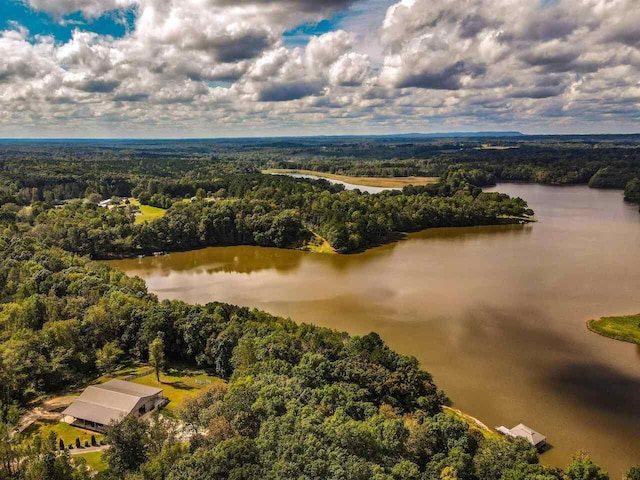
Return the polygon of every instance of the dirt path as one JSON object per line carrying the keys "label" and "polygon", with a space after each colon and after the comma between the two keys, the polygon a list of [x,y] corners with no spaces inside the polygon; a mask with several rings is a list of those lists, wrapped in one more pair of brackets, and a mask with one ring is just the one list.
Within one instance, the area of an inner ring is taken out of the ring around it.
{"label": "dirt path", "polygon": [[96,452],[101,452],[105,450],[110,446],[106,445],[99,445],[101,446],[90,447],[86,447],[78,449],[76,448],[69,450],[69,454],[73,456],[74,455],[78,455]]}
{"label": "dirt path", "polygon": [[52,397],[41,401],[28,410],[20,419],[18,426],[18,432],[21,433],[35,422],[42,419],[49,420],[61,420],[61,412],[77,398],[77,396],[60,396],[58,397]]}

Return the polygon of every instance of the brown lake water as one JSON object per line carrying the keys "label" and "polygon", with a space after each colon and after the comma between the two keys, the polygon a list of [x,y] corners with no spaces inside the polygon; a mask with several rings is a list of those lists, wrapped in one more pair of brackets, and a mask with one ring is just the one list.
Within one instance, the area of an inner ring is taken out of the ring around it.
{"label": "brown lake water", "polygon": [[457,406],[490,426],[526,424],[546,435],[553,448],[541,457],[545,464],[564,466],[578,449],[586,449],[616,480],[629,465],[640,464],[640,348],[601,337],[586,330],[587,319],[613,314],[640,313],[640,216],[637,206],[625,204],[619,191],[592,190],[585,187],[554,187],[525,184],[502,184],[492,189],[527,199],[540,221],[535,224],[492,227],[431,229],[415,234],[400,242],[379,247],[362,254],[342,256],[253,247],[213,248],[158,257],[110,262],[130,274],[141,276],[159,297],[203,303],[215,300],[264,309],[271,313],[356,334],[377,331],[396,351],[416,356]]}

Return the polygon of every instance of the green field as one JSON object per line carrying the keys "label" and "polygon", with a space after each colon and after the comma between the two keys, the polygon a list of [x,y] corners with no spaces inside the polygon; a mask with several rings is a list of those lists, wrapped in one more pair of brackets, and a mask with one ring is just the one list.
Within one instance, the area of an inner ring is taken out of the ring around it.
{"label": "green field", "polygon": [[164,216],[166,212],[166,210],[156,207],[145,205],[141,205],[140,208],[141,214],[136,217],[135,222],[137,224],[143,223],[160,218]]}
{"label": "green field", "polygon": [[186,398],[196,395],[201,391],[216,383],[224,382],[220,378],[209,375],[202,371],[185,368],[169,368],[166,373],[160,374],[160,383],[156,379],[155,374],[149,366],[139,366],[118,371],[111,375],[101,377],[97,383],[105,382],[114,378],[126,380],[136,383],[163,389],[162,395],[168,398],[170,402],[165,408],[166,411],[171,412],[181,405]]}
{"label": "green field", "polygon": [[138,200],[131,198],[130,197],[129,201],[131,205],[136,206],[140,209],[140,215],[136,216],[135,223],[139,224],[154,220],[163,217],[167,211],[164,209],[147,205],[141,205]]}
{"label": "green field", "polygon": [[75,427],[63,422],[59,422],[54,420],[40,419],[35,422],[26,429],[23,433],[28,439],[40,434],[44,440],[49,436],[50,432],[55,432],[58,439],[63,439],[65,446],[73,445],[75,449],[75,441],[77,437],[79,439],[84,447],[85,441],[91,442],[91,436],[94,435],[98,443],[105,437],[98,433]]}
{"label": "green field", "polygon": [[297,174],[312,175],[324,178],[341,181],[355,185],[386,188],[401,188],[409,185],[420,186],[439,182],[439,177],[356,177],[309,170],[293,169],[269,169],[261,171],[264,174]]}
{"label": "green field", "polygon": [[97,472],[103,471],[107,469],[107,465],[102,458],[102,452],[93,452],[87,453],[72,456],[73,459],[77,459],[81,458],[86,460],[88,466],[93,470]]}
{"label": "green field", "polygon": [[605,317],[587,322],[587,326],[591,331],[610,338],[631,343],[640,344],[640,314],[636,315],[611,317]]}
{"label": "green field", "polygon": [[161,374],[160,379],[160,383],[157,381],[154,373],[131,381],[137,383],[163,389],[163,395],[171,401],[165,408],[169,412],[173,411],[183,403],[186,398],[196,395],[213,384],[224,382],[220,379],[201,372],[183,371],[174,371],[169,374]]}
{"label": "green field", "polygon": [[328,241],[319,235],[312,231],[313,237],[303,248],[304,250],[316,253],[335,254],[336,252],[334,248],[330,244]]}

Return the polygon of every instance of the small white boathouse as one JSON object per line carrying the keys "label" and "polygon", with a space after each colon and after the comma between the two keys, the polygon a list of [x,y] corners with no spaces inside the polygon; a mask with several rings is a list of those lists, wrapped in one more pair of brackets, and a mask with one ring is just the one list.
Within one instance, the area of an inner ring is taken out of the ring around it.
{"label": "small white boathouse", "polygon": [[503,426],[497,427],[496,430],[503,435],[515,438],[523,438],[538,449],[544,448],[546,444],[546,437],[540,433],[521,423],[511,429]]}

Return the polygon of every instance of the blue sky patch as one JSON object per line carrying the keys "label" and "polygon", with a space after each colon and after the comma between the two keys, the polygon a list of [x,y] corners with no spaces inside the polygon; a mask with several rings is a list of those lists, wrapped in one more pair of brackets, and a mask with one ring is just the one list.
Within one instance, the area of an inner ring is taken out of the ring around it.
{"label": "blue sky patch", "polygon": [[310,41],[311,37],[318,36],[337,30],[340,23],[343,19],[345,15],[343,12],[329,19],[325,19],[317,23],[306,23],[298,26],[284,33],[283,36],[285,41],[285,45],[290,48],[295,47],[304,47]]}
{"label": "blue sky patch", "polygon": [[97,33],[101,35],[108,35],[116,38],[123,37],[133,26],[135,15],[133,10],[109,12],[96,19],[87,20],[78,12],[66,16],[61,20],[55,19],[46,13],[34,10],[19,0],[0,0],[3,5],[0,15],[0,31],[12,28],[11,22],[15,22],[28,29],[31,35],[52,35],[57,42],[62,43],[66,42],[71,38],[73,31],[77,29]]}

